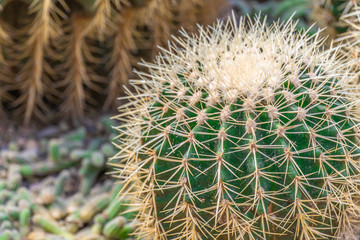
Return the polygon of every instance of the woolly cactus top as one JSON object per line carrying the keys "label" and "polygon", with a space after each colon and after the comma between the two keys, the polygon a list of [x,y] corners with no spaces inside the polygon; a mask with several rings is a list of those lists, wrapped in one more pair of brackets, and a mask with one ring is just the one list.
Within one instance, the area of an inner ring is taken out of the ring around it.
{"label": "woolly cactus top", "polygon": [[359,164],[357,160],[360,153],[356,136],[359,131],[359,121],[354,112],[357,103],[348,85],[351,78],[346,65],[336,58],[336,50],[322,52],[320,46],[322,41],[317,35],[311,37],[295,32],[295,24],[291,22],[266,26],[265,21],[244,19],[238,21],[230,19],[224,22],[220,21],[211,28],[200,27],[199,33],[191,36],[184,32],[182,38],[175,38],[175,43],[157,57],[155,64],[145,63],[151,73],[139,73],[141,80],[132,81],[135,92],[128,91],[128,104],[123,105],[117,118],[125,123],[120,126],[118,164],[120,175],[126,185],[133,184],[128,190],[136,196],[133,203],[139,205],[138,219],[142,222],[138,229],[140,236],[161,239],[298,239],[331,238],[339,235],[342,229],[351,227],[351,216],[359,210],[354,203],[359,194],[358,186]]}
{"label": "woolly cactus top", "polygon": [[[322,53],[320,47],[323,41],[317,35],[310,37],[305,34],[294,34],[295,24],[291,21],[284,24],[275,24],[269,27],[259,20],[254,21],[245,26],[245,20],[238,23],[234,21],[220,22],[212,28],[205,28],[201,27],[198,35],[189,35],[185,32],[182,32],[184,38],[176,39],[170,50],[164,50],[158,58],[155,65],[145,64],[154,71],[154,88],[161,85],[166,81],[178,91],[180,96],[186,90],[176,74],[187,74],[186,81],[192,83],[193,87],[204,89],[212,95],[225,98],[238,95],[243,94],[260,97],[260,91],[273,91],[280,87],[282,82],[289,80],[295,84],[299,84],[298,80],[305,67],[310,69],[315,74],[314,65],[321,65],[322,71],[327,72],[325,77],[330,78],[334,74],[340,74],[338,69],[344,67],[338,62],[334,62],[334,52]],[[325,78],[320,76],[318,78]]]}

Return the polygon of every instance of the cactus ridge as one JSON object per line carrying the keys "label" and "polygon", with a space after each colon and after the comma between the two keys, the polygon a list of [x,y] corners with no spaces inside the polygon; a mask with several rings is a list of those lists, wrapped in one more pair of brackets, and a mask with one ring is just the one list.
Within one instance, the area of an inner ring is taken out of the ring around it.
{"label": "cactus ridge", "polygon": [[340,236],[342,229],[352,229],[352,215],[360,211],[355,203],[359,195],[358,177],[360,168],[358,159],[360,152],[356,136],[359,131],[359,120],[355,113],[357,102],[348,86],[350,80],[349,67],[334,57],[336,50],[321,51],[319,33],[311,37],[295,31],[296,24],[291,21],[266,26],[264,21],[259,18],[254,20],[243,18],[239,21],[230,18],[209,28],[200,27],[199,34],[191,36],[184,32],[182,38],[175,38],[175,43],[160,53],[155,64],[143,63],[150,69],[150,73],[138,73],[141,79],[132,81],[133,91],[128,90],[128,103],[121,107],[117,119],[125,123],[117,128],[120,133],[116,141],[120,151],[114,158],[118,159],[117,169],[118,177],[127,185],[134,186],[125,192],[136,196],[133,205],[139,206],[139,236],[155,239],[331,239]]}

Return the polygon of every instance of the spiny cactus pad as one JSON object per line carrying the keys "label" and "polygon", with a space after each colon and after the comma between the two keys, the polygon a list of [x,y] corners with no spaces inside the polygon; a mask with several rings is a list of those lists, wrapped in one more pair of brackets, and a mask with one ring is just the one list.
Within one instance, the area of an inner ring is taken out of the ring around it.
{"label": "spiny cactus pad", "polygon": [[200,27],[199,33],[191,36],[182,31],[182,38],[175,38],[175,43],[160,53],[155,64],[145,63],[151,73],[139,73],[141,80],[132,80],[133,91],[128,91],[129,103],[122,106],[117,118],[124,123],[118,127],[120,134],[116,141],[120,150],[117,155],[119,176],[128,187],[125,193],[135,194],[134,205],[138,206],[139,236],[152,239],[332,239],[346,231],[351,232],[353,216],[359,212],[356,203],[359,193],[359,149],[358,144],[359,120],[355,113],[357,102],[347,83],[351,77],[346,66],[342,61],[335,58],[336,49],[324,52],[319,47],[322,41],[316,33],[312,38],[295,31],[295,22],[266,26],[264,20],[228,19],[209,28]]}

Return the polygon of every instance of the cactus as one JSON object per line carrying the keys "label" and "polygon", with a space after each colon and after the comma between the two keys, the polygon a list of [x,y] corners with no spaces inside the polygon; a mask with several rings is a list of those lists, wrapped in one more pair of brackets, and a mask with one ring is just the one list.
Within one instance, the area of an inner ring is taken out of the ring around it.
{"label": "cactus", "polygon": [[113,157],[112,162],[117,161],[114,172],[124,185],[122,194],[133,196],[132,206],[137,209],[139,223],[136,229],[138,236],[153,239],[334,239],[344,231],[351,233],[354,224],[352,220],[359,212],[359,208],[355,203],[360,194],[358,182],[360,166],[357,160],[360,152],[356,135],[359,131],[359,119],[355,114],[355,108],[359,101],[348,85],[352,75],[349,71],[350,65],[335,57],[338,49],[322,50],[320,46],[324,40],[317,33],[312,36],[296,31],[296,24],[290,21],[267,26],[265,20],[244,18],[237,22],[234,16],[226,21],[220,21],[211,28],[200,27],[198,35],[190,35],[183,31],[182,38],[175,38],[175,42],[158,56],[155,64],[144,63],[151,74],[139,72],[140,80],[133,80],[131,84],[135,92],[128,90],[128,103],[120,108],[120,114],[114,117],[124,123],[118,127],[119,135],[114,142],[120,151]]}
{"label": "cactus", "polygon": [[22,63],[17,75],[18,80],[17,84],[21,94],[13,104],[18,107],[17,111],[24,112],[25,121],[29,121],[33,114],[40,118],[44,118],[50,111],[49,107],[45,103],[43,97],[47,91],[48,95],[48,102],[54,99],[50,97],[58,94],[51,85],[54,76],[56,72],[51,64],[44,59],[51,54],[50,46],[50,42],[56,38],[62,36],[62,31],[60,21],[61,17],[64,13],[56,6],[56,1],[48,0],[33,0],[29,6],[28,10],[28,14],[36,14],[34,18],[22,31],[26,33],[26,36],[20,36],[25,33],[21,33],[18,37],[26,40],[16,46],[18,61]]}
{"label": "cactus", "polygon": [[58,226],[56,222],[52,222],[51,220],[44,217],[40,215],[35,215],[33,219],[34,219],[33,221],[38,224],[42,227],[47,231],[58,235],[63,237],[66,239],[74,239],[74,237],[69,233],[65,231]]}
{"label": "cactus", "polygon": [[[359,57],[359,46],[358,41],[360,33],[359,29],[360,21],[359,13],[360,13],[360,1],[349,1],[346,8],[341,16],[340,21],[342,25],[347,31],[340,34],[336,40],[338,42],[346,41],[349,44],[344,46],[342,51],[343,55],[349,57],[349,62],[351,58],[358,59]],[[355,71],[359,71],[359,63],[354,65]]]}
{"label": "cactus", "polygon": [[[132,66],[138,61],[139,57],[150,57],[148,53],[157,51],[158,44],[165,45],[168,38],[185,22],[192,25],[200,21],[210,23],[227,4],[227,0],[193,0],[189,1],[171,0],[76,0],[72,1],[58,0],[0,0],[0,119],[19,115],[27,126],[34,119],[45,122],[62,117],[78,122],[85,114],[101,108],[108,110],[114,109],[119,103],[115,100],[123,91],[122,85],[127,83],[127,80],[132,73]],[[186,11],[180,9],[185,5],[187,6]]]}
{"label": "cactus", "polygon": [[55,139],[50,139],[48,148],[49,146],[48,152],[49,150],[49,156],[51,160],[55,163],[58,163],[60,161],[61,157],[60,149],[59,145],[59,141]]}
{"label": "cactus", "polygon": [[110,221],[104,226],[104,230],[103,231],[105,236],[111,238],[115,238],[119,237],[125,224],[126,224],[126,218],[122,216],[119,216]]}
{"label": "cactus", "polygon": [[27,208],[26,208],[22,210],[19,217],[19,226],[21,234],[23,237],[27,235],[29,233],[30,217],[30,210]]}
{"label": "cactus", "polygon": [[[26,133],[21,128],[22,135],[15,133],[11,130],[12,134],[19,137],[13,138],[1,147],[0,152],[0,200],[0,239],[16,240],[25,239],[114,239],[113,237],[105,237],[105,233],[119,236],[115,239],[126,239],[132,230],[134,214],[128,207],[128,199],[120,200],[116,197],[122,187],[119,183],[115,186],[109,176],[105,176],[105,172],[110,169],[105,163],[106,159],[114,154],[115,149],[110,142],[111,137],[116,131],[112,128],[113,122],[106,115],[97,120],[89,123],[85,126],[72,130],[62,125],[63,133],[51,127],[42,136],[36,137],[32,134]],[[116,220],[109,224],[112,220],[121,216],[127,219],[123,229],[116,229]],[[107,224],[106,233],[103,229]]]}

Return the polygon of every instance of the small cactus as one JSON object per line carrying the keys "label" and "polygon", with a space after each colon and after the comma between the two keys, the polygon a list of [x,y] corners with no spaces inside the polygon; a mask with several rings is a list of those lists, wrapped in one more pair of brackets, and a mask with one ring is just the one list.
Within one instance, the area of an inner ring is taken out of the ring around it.
{"label": "small cactus", "polygon": [[359,119],[355,114],[355,108],[358,102],[348,84],[351,79],[350,66],[335,57],[337,49],[323,51],[320,47],[323,41],[318,32],[311,37],[296,31],[296,24],[291,21],[267,25],[259,17],[254,20],[242,17],[239,22],[234,18],[219,22],[211,28],[200,27],[199,33],[191,36],[182,31],[182,38],[175,38],[176,43],[160,53],[155,64],[144,63],[151,73],[139,73],[141,80],[131,81],[134,91],[127,90],[129,103],[122,106],[117,117],[123,124],[117,128],[120,133],[116,141],[119,151],[112,161],[117,160],[116,170],[125,187],[123,194],[132,194],[133,206],[137,208],[139,224],[136,230],[140,238],[161,239],[334,239],[345,231],[351,232],[353,216],[359,213],[359,208],[355,203],[359,195],[359,157],[360,151],[356,135],[359,131]]}

